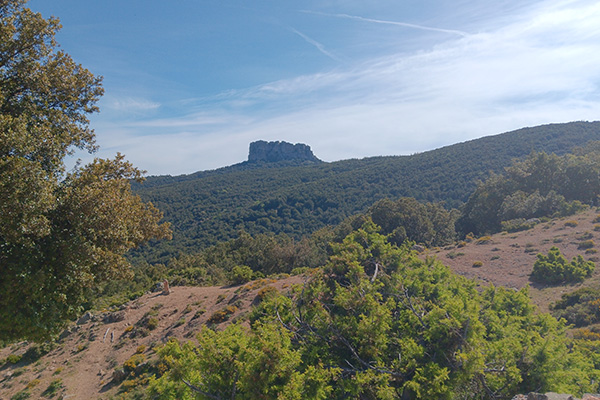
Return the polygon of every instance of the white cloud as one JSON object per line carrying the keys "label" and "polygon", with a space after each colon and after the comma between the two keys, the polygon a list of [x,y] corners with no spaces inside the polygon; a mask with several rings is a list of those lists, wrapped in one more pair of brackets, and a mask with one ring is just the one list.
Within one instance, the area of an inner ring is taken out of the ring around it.
{"label": "white cloud", "polygon": [[[203,112],[191,111],[183,117],[149,119],[140,123],[100,125],[97,129],[101,145],[109,151],[118,147],[136,164],[154,174],[163,173],[177,174],[215,168],[243,161],[246,157],[248,143],[258,139],[302,142],[310,145],[317,156],[328,161],[378,155],[408,154],[478,137],[545,123],[600,119],[600,68],[600,5],[590,1],[542,1],[527,14],[515,16],[514,21],[493,30],[473,33],[456,37],[414,54],[392,54],[341,69],[274,82],[240,91],[232,91],[202,102]],[[116,104],[123,109],[157,110],[158,103],[131,100]],[[323,52],[316,41],[295,32]]]}
{"label": "white cloud", "polygon": [[160,107],[160,103],[154,102],[147,99],[132,97],[114,97],[109,95],[104,98],[104,107],[112,111],[123,113],[133,112],[133,113],[149,111],[158,109]]}
{"label": "white cloud", "polygon": [[317,48],[321,53],[334,60],[335,61],[341,62],[341,59],[333,54],[327,50],[326,50],[324,45],[311,38],[299,31],[293,28],[290,28],[290,30],[299,36],[307,42]]}
{"label": "white cloud", "polygon": [[[338,18],[351,19],[371,23],[386,25],[390,25],[414,29],[427,31],[431,31],[444,33],[461,36],[468,36],[468,33],[458,30],[440,28],[409,23],[396,21],[392,21],[369,18],[358,16],[346,14],[338,14],[318,13],[314,13],[316,14],[334,17]],[[303,12],[312,13],[307,11]]]}

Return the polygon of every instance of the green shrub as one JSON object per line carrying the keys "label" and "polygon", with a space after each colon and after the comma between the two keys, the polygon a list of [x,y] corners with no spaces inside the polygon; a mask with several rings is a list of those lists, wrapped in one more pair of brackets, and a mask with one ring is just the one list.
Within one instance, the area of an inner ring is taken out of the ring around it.
{"label": "green shrub", "polygon": [[256,296],[257,301],[262,301],[266,299],[274,297],[279,293],[277,289],[274,287],[270,286],[266,286],[266,287],[261,288],[258,292]]}
{"label": "green shrub", "polygon": [[218,310],[211,315],[208,319],[209,324],[210,323],[220,323],[225,321],[228,320],[231,315],[237,311],[237,307],[235,306],[229,305],[222,309]]}
{"label": "green shrub", "polygon": [[20,361],[21,361],[22,356],[13,354],[10,354],[6,359],[6,363],[15,364],[16,364]]}
{"label": "green shrub", "polygon": [[585,261],[581,255],[577,256],[569,263],[557,247],[552,247],[549,251],[547,256],[540,254],[537,255],[537,259],[534,265],[531,279],[536,282],[553,284],[571,282],[580,282],[591,275],[595,268],[595,264],[590,261]]}
{"label": "green shrub", "polygon": [[600,322],[600,289],[596,288],[584,287],[569,293],[563,294],[560,300],[550,306],[552,313],[557,319],[564,318],[570,324],[580,327],[588,326]]}
{"label": "green shrub", "polygon": [[472,267],[477,268],[481,267],[483,266],[483,262],[481,261],[475,261],[472,266]]}
{"label": "green shrub", "polygon": [[229,274],[229,278],[232,284],[238,285],[246,283],[252,280],[253,275],[253,271],[250,267],[246,266],[236,266],[232,268]]}
{"label": "green shrub", "polygon": [[145,361],[145,356],[146,355],[137,353],[124,362],[123,367],[126,371],[131,371],[135,370],[135,368],[143,362]]}
{"label": "green shrub", "polygon": [[136,350],[136,354],[140,354],[145,352],[147,348],[147,346],[143,344],[142,344],[138,346]]}
{"label": "green shrub", "polygon": [[146,324],[145,324],[147,329],[152,330],[156,329],[158,327],[158,323],[159,323],[158,319],[154,317],[152,317],[147,319]]}
{"label": "green shrub", "polygon": [[565,221],[564,226],[569,227],[574,227],[578,226],[578,222],[574,220],[567,220],[569,221]]}
{"label": "green shrub", "polygon": [[446,254],[447,257],[451,259],[454,259],[458,257],[463,256],[466,254],[462,252],[450,252]]}
{"label": "green shrub", "polygon": [[587,231],[577,237],[578,240],[586,240],[591,239],[593,238],[593,234],[591,232]]}
{"label": "green shrub", "polygon": [[45,397],[52,397],[56,395],[60,389],[62,389],[64,385],[62,381],[59,377],[58,379],[53,380],[42,394]]}
{"label": "green shrub", "polygon": [[501,230],[509,232],[516,232],[531,229],[541,221],[536,218],[527,219],[523,218],[516,218],[518,219],[513,219],[501,222]]}
{"label": "green shrub", "polygon": [[474,242],[479,245],[486,244],[492,241],[492,238],[489,236],[484,236],[479,238]]}
{"label": "green shrub", "polygon": [[579,249],[590,249],[596,246],[593,240],[586,240],[579,243],[578,248]]}
{"label": "green shrub", "polygon": [[292,269],[290,273],[293,276],[295,276],[303,274],[310,271],[312,269],[308,267],[297,267],[293,269]]}
{"label": "green shrub", "polygon": [[31,395],[29,391],[25,390],[24,390],[17,393],[10,398],[10,400],[24,400],[29,399]]}

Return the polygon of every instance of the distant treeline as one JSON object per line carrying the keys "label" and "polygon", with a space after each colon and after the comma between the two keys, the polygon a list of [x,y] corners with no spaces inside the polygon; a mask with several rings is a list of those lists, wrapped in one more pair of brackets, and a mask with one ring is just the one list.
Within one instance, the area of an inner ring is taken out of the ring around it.
{"label": "distant treeline", "polygon": [[[138,194],[145,200],[149,200],[165,213],[165,220],[173,224],[174,240],[155,243],[130,253],[131,259],[137,261],[144,260],[150,263],[166,263],[169,259],[188,253],[195,253],[217,243],[237,238],[242,231],[254,236],[260,234],[284,234],[298,241],[327,226],[335,226],[349,217],[365,211],[379,200],[410,197],[422,202],[436,203],[442,201],[447,209],[460,208],[477,188],[477,182],[486,180],[493,173],[499,174],[515,159],[522,159],[533,151],[562,155],[593,140],[600,140],[600,122],[576,122],[528,128],[458,144],[411,156],[381,157],[308,165],[291,163],[252,165],[245,163],[217,170],[176,177],[150,177],[143,186],[134,186]],[[475,214],[462,221],[461,230],[483,231],[489,227],[477,227]],[[494,220],[492,228],[496,229],[501,221]],[[540,190],[541,197],[549,194]]]}

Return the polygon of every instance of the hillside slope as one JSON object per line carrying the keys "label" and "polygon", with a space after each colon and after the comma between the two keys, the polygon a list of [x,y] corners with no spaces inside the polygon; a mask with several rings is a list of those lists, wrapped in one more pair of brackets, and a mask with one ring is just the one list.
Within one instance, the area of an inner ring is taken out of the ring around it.
{"label": "hillside slope", "polygon": [[600,232],[596,230],[598,210],[591,208],[578,214],[538,224],[532,229],[511,233],[504,232],[467,243],[430,250],[423,255],[436,257],[444,264],[449,266],[454,272],[479,282],[483,285],[491,284],[518,289],[530,285],[530,297],[543,311],[547,311],[550,303],[558,301],[564,293],[573,291],[581,287],[600,286],[600,269],[598,265],[592,277],[581,283],[561,285],[545,285],[532,282],[530,277],[537,255],[541,253],[546,255],[551,247],[557,247],[569,261],[578,255],[582,255],[586,259],[597,263],[600,259],[597,253],[598,249],[594,247],[586,250],[578,248],[582,242],[591,240],[600,246]]}
{"label": "hillside slope", "polygon": [[150,262],[165,262],[170,257],[185,252],[191,252],[223,240],[234,238],[241,229],[251,233],[285,233],[297,238],[315,231],[324,226],[337,224],[348,216],[363,211],[379,199],[407,196],[426,201],[444,201],[448,207],[457,207],[465,201],[474,189],[477,181],[485,179],[491,171],[498,172],[510,164],[513,159],[523,157],[535,150],[563,154],[592,140],[600,140],[600,122],[575,122],[540,126],[482,138],[410,156],[378,157],[312,165],[283,164],[279,167],[275,164],[250,166],[246,163],[217,170],[176,177],[149,177],[147,185],[135,188],[144,200],[149,200],[165,213],[165,219],[173,224],[175,234],[173,241],[154,244],[136,252],[134,256],[143,256]]}
{"label": "hillside slope", "polygon": [[[280,280],[263,280],[236,287],[174,287],[170,295],[163,295],[159,292],[147,294],[121,307],[118,311],[104,312],[72,326],[63,334],[62,338],[50,352],[36,359],[26,360],[26,351],[36,347],[23,341],[0,350],[0,400],[8,400],[23,392],[30,394],[19,398],[51,398],[57,395],[74,400],[107,399],[129,389],[113,372],[122,368],[127,361],[136,357],[143,362],[156,357],[155,346],[166,343],[170,338],[190,341],[214,313],[227,307],[236,306],[226,322],[216,324],[216,329],[221,329],[237,318],[247,313],[261,288],[271,286],[281,291],[303,280],[298,276]],[[24,357],[16,364],[2,363],[10,355]],[[54,396],[49,396],[48,387],[56,387]],[[149,318],[155,318],[157,324],[149,328]]]}
{"label": "hillside slope", "polygon": [[[250,310],[260,290],[268,285],[283,291],[295,284],[302,284],[306,278],[299,275],[278,280],[259,280],[240,286],[210,287],[174,287],[171,294],[149,293],[111,312],[100,313],[88,320],[72,326],[49,353],[34,360],[0,364],[0,400],[7,400],[24,391],[30,394],[30,398],[42,398],[44,393],[54,382],[58,382],[56,393],[70,399],[108,399],[123,391],[130,390],[135,381],[126,380],[124,384],[115,379],[113,374],[134,357],[143,357],[143,362],[156,358],[155,347],[173,338],[190,341],[215,313],[229,306],[237,307],[227,321],[215,325],[220,330],[231,321],[242,319]],[[530,294],[534,302],[544,311],[548,311],[548,305],[560,299],[561,295],[579,288],[600,285],[600,270],[596,270],[592,277],[579,284],[553,286],[532,284],[529,279],[535,257],[539,252],[546,253],[550,247],[557,246],[570,259],[584,251],[577,249],[583,234],[600,243],[600,232],[594,230],[598,210],[593,208],[573,216],[542,223],[530,230],[514,233],[502,233],[491,236],[488,240],[427,250],[422,257],[437,257],[454,271],[477,281],[483,286],[491,284],[516,288],[531,285]],[[12,355],[22,355],[35,346],[24,342],[0,349],[0,361]],[[594,252],[585,255],[586,259],[598,261]],[[156,327],[148,329],[150,318],[156,318]],[[473,267],[474,261],[483,261],[482,267]]]}

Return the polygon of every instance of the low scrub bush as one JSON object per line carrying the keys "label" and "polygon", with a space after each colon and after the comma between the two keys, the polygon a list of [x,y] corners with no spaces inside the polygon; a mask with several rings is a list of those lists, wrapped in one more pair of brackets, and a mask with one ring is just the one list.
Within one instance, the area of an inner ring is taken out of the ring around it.
{"label": "low scrub bush", "polygon": [[216,324],[217,323],[221,323],[229,319],[229,317],[237,311],[237,307],[235,306],[229,305],[215,312],[208,318],[208,322]]}
{"label": "low scrub bush", "polygon": [[585,287],[563,295],[559,301],[551,305],[552,314],[557,318],[564,318],[568,323],[578,327],[585,327],[600,322],[600,288],[595,288]]}
{"label": "low scrub bush", "polygon": [[596,246],[593,240],[585,240],[578,244],[578,249],[590,249]]}
{"label": "low scrub bush", "polygon": [[232,284],[237,285],[246,283],[252,280],[253,276],[253,271],[250,267],[246,266],[236,266],[232,268],[229,274],[229,279]]}
{"label": "low scrub bush", "polygon": [[490,243],[492,240],[493,239],[489,236],[484,236],[479,238],[474,242],[479,245]]}
{"label": "low scrub bush", "polygon": [[569,263],[557,247],[553,247],[549,250],[548,255],[538,254],[531,276],[532,280],[537,282],[554,284],[559,283],[580,282],[591,275],[595,268],[594,262],[584,260],[581,255],[577,256]]}
{"label": "low scrub bush", "polygon": [[277,289],[274,287],[270,286],[266,286],[259,290],[256,296],[257,301],[262,301],[269,298],[274,297],[279,293]]}
{"label": "low scrub bush", "polygon": [[513,219],[501,222],[501,230],[513,233],[512,232],[524,231],[525,230],[531,229],[537,224],[541,221],[537,218],[526,219],[524,218],[516,218],[518,219]]}

